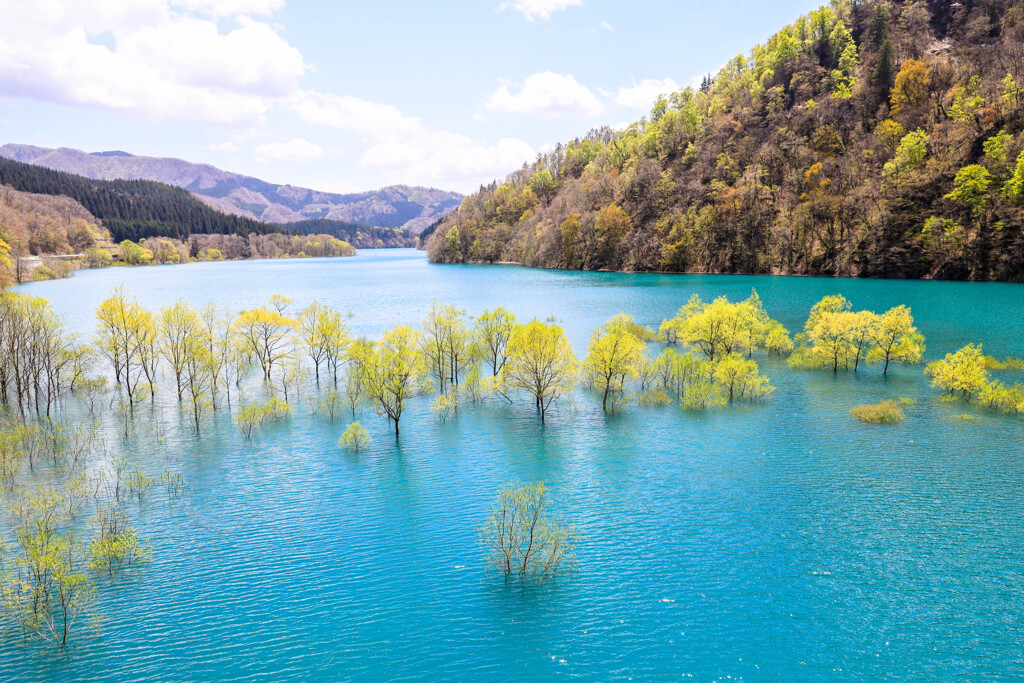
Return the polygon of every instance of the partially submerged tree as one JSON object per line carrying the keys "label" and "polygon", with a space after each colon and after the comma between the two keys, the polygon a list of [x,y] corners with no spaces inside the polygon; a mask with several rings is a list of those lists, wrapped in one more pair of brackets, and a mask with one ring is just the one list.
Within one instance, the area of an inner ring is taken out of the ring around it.
{"label": "partially submerged tree", "polygon": [[420,347],[419,336],[412,328],[400,325],[384,333],[379,343],[361,347],[362,356],[358,361],[365,393],[373,401],[378,413],[394,422],[396,438],[400,432],[400,419],[410,399],[423,393],[423,382],[426,372],[426,367]]}
{"label": "partially submerged tree", "polygon": [[931,379],[932,386],[945,390],[951,395],[959,395],[969,402],[974,394],[984,388],[989,380],[981,345],[969,344],[957,351],[947,354],[943,359],[931,362],[927,365],[925,372]]}
{"label": "partially submerged tree", "polygon": [[918,332],[909,308],[902,305],[890,309],[877,318],[877,322],[873,329],[873,341],[875,345],[869,358],[884,363],[883,374],[887,374],[890,364],[894,362],[914,364],[920,362],[925,348],[923,335]]}
{"label": "partially submerged tree", "polygon": [[492,506],[490,517],[478,531],[480,541],[487,550],[486,565],[502,574],[506,579],[518,578],[522,581],[540,581],[554,577],[559,572],[574,569],[576,565],[576,548],[583,535],[574,525],[564,525],[550,515],[549,491],[543,483],[503,486]]}
{"label": "partially submerged tree", "polygon": [[608,412],[611,399],[613,408],[626,391],[627,382],[637,376],[640,363],[643,357],[644,343],[621,319],[617,318],[595,331],[591,339],[588,351],[583,363],[584,372],[589,380],[602,395],[602,410]]}
{"label": "partially submerged tree", "polygon": [[316,384],[320,385],[320,371],[323,366],[332,372],[334,384],[337,385],[339,364],[343,363],[350,339],[348,330],[339,313],[315,301],[300,312],[298,323],[298,335],[304,352],[313,365]]}
{"label": "partially submerged tree", "polygon": [[574,352],[562,328],[556,325],[542,323],[534,319],[528,324],[515,326],[508,343],[508,360],[501,373],[502,384],[528,392],[533,397],[543,423],[551,403],[575,388],[578,366]]}
{"label": "partially submerged tree", "polygon": [[156,359],[156,326],[152,315],[119,288],[97,308],[98,327],[97,344],[99,351],[110,363],[113,369],[116,384],[125,390],[129,407],[133,407],[139,399],[138,384],[144,377],[148,380],[150,391],[152,386],[154,364]]}
{"label": "partially submerged tree", "polygon": [[474,330],[477,345],[480,353],[491,366],[493,377],[498,377],[507,359],[507,345],[513,330],[517,324],[515,316],[503,308],[499,307],[491,311],[486,311],[477,318]]}
{"label": "partially submerged tree", "polygon": [[371,439],[367,430],[358,422],[353,422],[347,427],[345,431],[339,439],[339,444],[342,448],[356,452],[367,449],[370,445]]}
{"label": "partially submerged tree", "polygon": [[67,529],[68,513],[64,498],[54,489],[39,488],[15,501],[11,513],[16,550],[3,558],[0,574],[0,601],[7,615],[26,636],[62,647],[67,645],[69,637],[79,621],[88,620],[95,607],[96,593],[94,582],[86,572],[86,547]]}
{"label": "partially submerged tree", "polygon": [[288,355],[290,338],[296,326],[295,321],[282,315],[288,300],[275,294],[270,305],[243,312],[234,323],[235,332],[250,354],[257,359],[263,372],[265,381],[271,381],[271,372],[275,363],[280,361]]}
{"label": "partially submerged tree", "polygon": [[451,305],[441,305],[434,302],[424,323],[420,338],[423,356],[429,373],[437,380],[440,393],[445,394],[452,388],[457,389],[462,375],[471,363],[473,357],[472,340],[465,323],[465,315],[463,311]]}

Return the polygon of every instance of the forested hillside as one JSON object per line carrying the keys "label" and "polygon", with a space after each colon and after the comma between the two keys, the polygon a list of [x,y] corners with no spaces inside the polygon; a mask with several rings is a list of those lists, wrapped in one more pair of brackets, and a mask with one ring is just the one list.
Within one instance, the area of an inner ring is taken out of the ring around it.
{"label": "forested hillside", "polygon": [[36,255],[61,255],[83,253],[98,247],[110,245],[110,235],[86,209],[69,197],[25,193],[0,185],[0,288],[13,283],[15,272],[13,259],[19,256]]}
{"label": "forested hillside", "polygon": [[314,219],[285,224],[281,228],[295,231],[301,234],[322,234],[329,235],[347,242],[358,248],[407,247],[415,247],[419,243],[416,235],[406,230],[396,228],[376,227],[342,221],[327,219]]}
{"label": "forested hillside", "polygon": [[0,158],[0,185],[6,185],[23,192],[67,196],[81,204],[109,230],[115,241],[158,236],[183,239],[193,234],[237,234],[243,236],[281,231],[277,226],[238,216],[225,214],[206,205],[184,190],[159,182],[140,180],[94,180],[37,166]]}
{"label": "forested hillside", "polygon": [[428,242],[432,261],[510,261],[542,267],[649,271],[777,273],[1018,281],[1024,279],[1024,0],[905,1],[838,0],[783,29],[746,56],[737,57],[699,87],[659,97],[648,117],[622,131],[600,129],[540,156],[537,161],[465,199],[459,210],[441,221]]}
{"label": "forested hillside", "polygon": [[210,165],[192,163],[179,159],[142,156],[117,151],[93,153],[67,148],[53,149],[21,144],[4,144],[0,149],[1,157],[101,180],[126,179],[153,180],[189,190],[206,203],[224,212],[272,223],[285,224],[318,218],[419,232],[458,205],[463,195],[430,188],[395,185],[373,191],[345,194],[323,192],[296,186],[271,183],[252,177],[225,171]]}
{"label": "forested hillside", "polygon": [[[250,245],[249,236],[282,233],[334,237],[358,248],[417,246],[417,236],[408,231],[395,228],[382,228],[325,219],[306,220],[281,226],[221,212],[207,205],[185,190],[159,182],[140,180],[97,180],[0,158],[0,238],[13,256],[82,252],[94,245],[84,237],[101,231],[117,242],[160,238],[183,244],[200,235],[238,237],[246,246],[242,258],[264,251]],[[72,224],[72,216],[89,225],[91,232],[78,223]],[[202,240],[203,244],[220,245],[223,240]],[[15,211],[13,207],[23,207],[32,204],[29,209]],[[35,197],[30,203],[25,197]]]}

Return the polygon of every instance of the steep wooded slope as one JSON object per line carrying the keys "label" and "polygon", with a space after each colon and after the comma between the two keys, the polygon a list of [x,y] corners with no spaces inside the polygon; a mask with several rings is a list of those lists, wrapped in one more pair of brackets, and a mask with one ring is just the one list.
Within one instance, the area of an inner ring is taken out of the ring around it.
{"label": "steep wooded slope", "polygon": [[799,19],[745,56],[737,57],[700,88],[673,93],[656,101],[649,116],[622,132],[602,128],[539,157],[537,161],[469,197],[431,232],[428,251],[435,262],[510,261],[541,267],[692,272],[735,272],[1024,280],[1024,89],[1024,2],[1016,0],[862,2],[841,0]]}

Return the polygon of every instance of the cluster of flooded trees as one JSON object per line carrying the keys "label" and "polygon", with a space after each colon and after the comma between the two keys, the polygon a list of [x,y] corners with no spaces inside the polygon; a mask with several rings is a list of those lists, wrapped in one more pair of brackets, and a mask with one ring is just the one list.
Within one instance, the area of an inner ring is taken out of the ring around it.
{"label": "cluster of flooded trees", "polygon": [[[135,533],[130,517],[131,505],[141,505],[154,480],[124,459],[108,454],[99,418],[106,393],[104,380],[91,375],[104,347],[80,339],[69,331],[60,316],[41,298],[0,290],[0,468],[0,637],[30,638],[63,647],[74,629],[96,620],[96,582],[149,557],[149,544]],[[160,477],[170,496],[177,496],[188,486],[180,474],[167,471]],[[62,409],[62,400],[74,394],[81,399],[72,416]]]}
{"label": "cluster of flooded trees", "polygon": [[974,399],[983,406],[1010,414],[1024,414],[1024,384],[1016,383],[1009,385],[992,377],[991,371],[1024,370],[1024,360],[1012,358],[1000,361],[991,356],[984,355],[981,345],[969,344],[956,351],[949,353],[942,359],[928,363],[925,372],[931,379],[932,385],[945,391],[949,399],[961,398],[969,403]]}
{"label": "cluster of flooded trees", "polygon": [[[173,392],[197,434],[217,409],[228,408],[247,376],[259,375],[264,399],[230,408],[238,428],[249,438],[262,424],[288,416],[297,397],[315,385],[311,408],[332,420],[368,405],[392,423],[397,434],[411,399],[433,395],[432,409],[441,421],[453,419],[466,404],[523,397],[533,402],[543,422],[556,402],[583,387],[597,394],[605,412],[621,411],[632,402],[646,406],[676,404],[687,410],[715,409],[731,402],[764,399],[775,390],[756,362],[757,356],[785,356],[794,368],[858,372],[871,364],[887,375],[894,364],[920,363],[926,347],[909,308],[900,305],[883,312],[857,310],[841,295],[826,296],[812,307],[802,331],[793,339],[784,326],[767,314],[756,292],[736,303],[722,296],[706,303],[696,294],[655,332],[625,314],[616,315],[593,332],[582,358],[578,357],[563,329],[550,320],[521,322],[503,307],[473,317],[454,306],[434,303],[420,326],[397,325],[374,340],[352,335],[343,314],[315,301],[301,309],[279,294],[265,304],[237,314],[210,304],[198,310],[181,301],[152,312],[119,288],[98,306],[96,335],[88,341],[73,335],[44,299],[11,292],[0,292],[0,399],[6,409],[22,416],[49,416],[60,400],[74,392],[92,406],[106,401],[119,429],[127,440],[137,405],[152,400],[162,381]],[[934,385],[954,395],[1008,412],[1024,412],[1024,386],[995,381],[989,372],[1006,368],[971,345],[927,366]],[[349,437],[342,442],[356,449],[367,441]]]}
{"label": "cluster of flooded trees", "polygon": [[[98,306],[96,337],[88,344],[70,333],[44,300],[14,293],[0,295],[0,342],[11,361],[0,366],[0,399],[20,414],[49,413],[56,401],[79,388],[91,401],[104,394],[109,381],[117,390],[110,404],[126,439],[136,406],[153,398],[162,375],[170,385],[197,434],[216,410],[227,405],[246,377],[256,371],[270,401],[239,404],[233,418],[247,438],[263,423],[287,416],[294,399],[313,384],[319,392],[310,405],[333,420],[346,411],[354,418],[360,406],[370,405],[398,430],[411,399],[436,393],[431,407],[442,421],[457,416],[461,406],[494,397],[512,402],[517,394],[532,400],[543,422],[553,404],[582,386],[598,393],[604,412],[620,411],[632,400],[642,405],[677,404],[688,411],[715,408],[734,401],[764,399],[775,390],[756,362],[754,354],[788,356],[792,366],[858,370],[866,364],[877,363],[886,374],[893,363],[919,363],[925,347],[908,308],[900,305],[881,314],[854,310],[843,296],[827,296],[812,308],[803,332],[793,340],[784,326],[767,314],[757,293],[738,303],[721,297],[706,303],[696,294],[656,331],[639,324],[628,314],[618,314],[593,332],[583,358],[578,358],[563,329],[553,322],[521,321],[501,307],[473,318],[453,305],[433,304],[419,328],[399,324],[374,340],[353,336],[342,314],[315,301],[299,310],[291,300],[276,294],[266,304],[237,314],[210,304],[198,310],[182,301],[151,312],[119,288]],[[89,374],[102,366],[107,367],[106,378]],[[663,345],[657,354],[648,350],[656,341]]]}
{"label": "cluster of flooded trees", "polygon": [[[756,292],[742,302],[720,297],[708,302],[695,295],[656,331],[622,313],[593,330],[583,357],[578,357],[564,330],[552,321],[521,321],[502,307],[471,317],[453,305],[433,304],[420,326],[397,325],[374,340],[354,336],[342,313],[314,301],[301,309],[279,294],[261,306],[237,314],[211,304],[197,310],[182,301],[153,311],[119,288],[97,307],[95,336],[85,340],[72,333],[44,299],[0,291],[0,403],[0,488],[7,510],[6,544],[0,544],[0,628],[51,642],[65,644],[70,630],[94,617],[96,580],[149,557],[149,547],[130,524],[129,505],[141,504],[154,480],[124,459],[106,455],[100,418],[106,408],[117,433],[127,442],[140,405],[171,392],[197,435],[216,411],[227,410],[246,439],[265,423],[288,417],[297,399],[314,386],[308,405],[331,422],[368,405],[398,429],[412,399],[432,395],[432,410],[440,420],[454,419],[466,404],[526,397],[544,421],[553,404],[581,389],[589,391],[607,412],[621,411],[631,404],[701,410],[768,397],[774,389],[755,359],[770,356],[788,357],[793,367],[856,372],[871,363],[887,374],[894,363],[918,363],[925,345],[909,309],[901,305],[884,312],[856,311],[843,296],[827,296],[815,305],[797,338],[767,314]],[[542,520],[548,498],[542,486],[504,488],[481,535],[492,566],[507,575],[546,576],[573,563],[579,531],[553,522],[535,528],[543,543],[525,546],[502,525],[517,517]],[[1024,412],[1024,388],[993,381],[990,372],[1024,365],[983,356],[980,346],[970,345],[927,366],[933,384],[955,395],[1010,412]],[[357,451],[370,446],[369,433],[353,421],[338,441],[341,447]],[[894,423],[895,404],[877,406],[859,419]],[[166,471],[160,481],[172,498],[187,487],[180,474]],[[59,422],[63,405],[75,405],[76,426]],[[241,394],[255,384],[261,399],[247,402]]]}
{"label": "cluster of flooded trees", "polygon": [[49,416],[57,401],[80,385],[92,361],[92,351],[88,345],[80,343],[74,335],[70,334],[61,318],[53,311],[45,299],[0,290],[0,402],[5,406],[13,406],[21,414],[31,411]]}
{"label": "cluster of flooded trees", "polygon": [[840,369],[858,371],[864,365],[876,363],[882,366],[883,374],[887,374],[893,363],[919,363],[925,350],[924,336],[916,329],[910,308],[902,305],[890,309],[881,314],[868,310],[853,312],[851,302],[841,295],[831,295],[825,297],[812,307],[802,335],[798,337],[799,346],[790,357],[789,362],[794,367],[827,368],[837,373]]}
{"label": "cluster of flooded trees", "polygon": [[[132,512],[149,500],[154,479],[122,457],[108,456],[98,421],[70,426],[44,417],[30,422],[14,412],[0,416],[0,501],[3,516],[0,537],[0,639],[21,638],[63,647],[75,630],[97,622],[97,584],[150,557],[151,545],[137,533],[131,522]],[[158,484],[171,499],[189,489],[183,475],[167,470],[160,475]]]}
{"label": "cluster of flooded trees", "polygon": [[[262,379],[270,400],[239,405],[234,418],[246,437],[267,420],[279,419],[291,411],[290,403],[313,383],[322,389],[313,409],[332,418],[368,404],[393,423],[397,434],[409,400],[436,392],[433,408],[443,420],[457,415],[461,404],[496,396],[512,401],[515,394],[528,396],[544,421],[552,404],[581,385],[597,390],[605,411],[620,410],[630,395],[649,405],[679,401],[686,408],[707,408],[732,400],[762,398],[773,390],[749,356],[758,349],[781,353],[792,346],[785,329],[768,317],[756,296],[738,304],[721,299],[706,305],[695,298],[661,328],[668,347],[655,357],[645,349],[657,336],[622,313],[594,331],[586,355],[579,359],[561,326],[535,319],[523,324],[502,307],[473,319],[454,306],[434,304],[419,329],[399,324],[376,340],[353,337],[341,313],[315,302],[299,310],[284,296],[276,295],[265,305],[235,314],[210,304],[199,310],[182,301],[151,312],[119,288],[97,308],[97,333],[89,344],[69,332],[44,300],[13,293],[4,293],[0,337],[12,361],[0,370],[0,396],[17,414],[47,413],[58,399],[77,389],[94,402],[109,384],[117,388],[109,405],[126,438],[137,405],[153,399],[163,377],[197,433],[217,409],[228,405],[247,375],[256,372]],[[104,366],[107,378],[90,374]]]}

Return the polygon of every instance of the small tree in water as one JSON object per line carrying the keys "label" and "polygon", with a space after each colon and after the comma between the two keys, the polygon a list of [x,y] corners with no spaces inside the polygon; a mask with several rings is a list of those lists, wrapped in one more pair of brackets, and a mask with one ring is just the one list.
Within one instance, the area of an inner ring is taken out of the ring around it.
{"label": "small tree in water", "polygon": [[368,431],[358,422],[352,422],[345,431],[340,438],[338,443],[342,448],[356,452],[369,448],[371,441]]}
{"label": "small tree in water", "polygon": [[557,572],[576,568],[575,549],[583,534],[574,526],[561,525],[547,513],[550,503],[547,487],[542,483],[535,484],[512,485],[502,488],[492,506],[490,518],[479,530],[480,541],[488,549],[487,564],[503,574],[506,579],[517,577],[524,582],[528,580],[541,581],[555,576]]}

